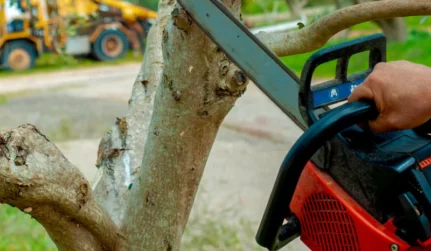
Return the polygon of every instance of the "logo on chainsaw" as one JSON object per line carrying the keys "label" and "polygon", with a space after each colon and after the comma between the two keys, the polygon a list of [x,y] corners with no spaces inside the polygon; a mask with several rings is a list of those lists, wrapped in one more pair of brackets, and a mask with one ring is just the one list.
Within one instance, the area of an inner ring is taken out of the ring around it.
{"label": "logo on chainsaw", "polygon": [[338,90],[337,88],[333,88],[332,90],[331,88],[330,95],[330,99],[333,100],[337,99],[339,96]]}
{"label": "logo on chainsaw", "polygon": [[357,85],[352,85],[351,84],[350,89],[351,94],[355,89],[355,88],[359,86]]}

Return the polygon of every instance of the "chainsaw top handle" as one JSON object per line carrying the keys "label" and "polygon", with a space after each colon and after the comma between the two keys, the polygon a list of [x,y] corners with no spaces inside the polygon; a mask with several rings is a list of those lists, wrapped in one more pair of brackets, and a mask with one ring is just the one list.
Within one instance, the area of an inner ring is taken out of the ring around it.
{"label": "chainsaw top handle", "polygon": [[[328,140],[333,137],[342,130],[353,125],[376,118],[378,114],[375,104],[369,101],[360,101],[345,104],[330,111],[310,127],[303,134],[293,146],[285,158],[279,171],[276,181],[257,234],[256,239],[260,245],[271,250],[277,250],[285,245],[300,234],[300,226],[296,216],[290,211],[289,206],[291,201],[301,174],[306,164],[318,149]],[[287,219],[287,223],[283,225],[284,219]]]}
{"label": "chainsaw top handle", "polygon": [[[338,103],[346,100],[356,86],[362,83],[378,63],[386,61],[386,37],[382,34],[377,33],[333,46],[320,50],[312,55],[307,61],[303,69],[300,82],[299,95],[299,104],[302,116],[304,120],[309,126],[315,122],[318,118],[318,114],[329,110],[328,106],[332,104]],[[316,69],[321,65],[334,60],[338,60],[334,79],[326,82],[315,85],[311,84],[313,75]],[[366,70],[349,75],[347,73],[350,60],[352,56],[369,50],[368,67]]]}

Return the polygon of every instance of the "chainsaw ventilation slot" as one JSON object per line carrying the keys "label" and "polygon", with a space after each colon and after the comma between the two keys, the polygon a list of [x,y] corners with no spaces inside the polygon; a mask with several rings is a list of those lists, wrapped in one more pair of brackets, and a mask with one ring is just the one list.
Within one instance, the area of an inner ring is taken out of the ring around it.
{"label": "chainsaw ventilation slot", "polygon": [[304,234],[310,238],[314,242],[316,246],[320,247],[322,251],[359,251],[360,247],[359,240],[357,236],[356,229],[353,221],[343,205],[336,199],[329,195],[321,193],[310,195],[303,206],[303,220],[301,226]]}
{"label": "chainsaw ventilation slot", "polygon": [[423,169],[431,165],[431,157],[429,158],[428,158],[420,162],[420,166],[422,170]]}

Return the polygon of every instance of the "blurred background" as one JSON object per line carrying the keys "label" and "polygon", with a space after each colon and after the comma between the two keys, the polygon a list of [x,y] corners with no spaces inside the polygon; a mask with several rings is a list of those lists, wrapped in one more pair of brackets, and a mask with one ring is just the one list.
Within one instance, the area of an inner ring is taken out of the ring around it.
{"label": "blurred background", "polygon": [[[45,0],[34,1],[0,0],[0,129],[11,129],[25,123],[34,124],[56,144],[70,161],[79,167],[91,183],[97,171],[95,166],[97,147],[100,139],[118,117],[124,116],[127,111],[127,103],[144,54],[147,33],[156,18],[158,1],[154,0]],[[238,101],[223,123],[209,158],[188,226],[183,238],[182,250],[263,250],[256,245],[254,237],[279,167],[284,156],[301,133],[290,120],[251,83],[246,93]],[[260,31],[270,32],[295,31],[340,8],[367,1],[368,0],[244,0],[242,9],[244,22],[254,34]],[[388,61],[403,59],[431,66],[429,57],[431,50],[431,21],[425,17],[410,17],[363,23],[336,34],[327,46],[377,32],[384,32],[388,38]],[[0,205],[0,250],[55,250],[55,246],[41,226],[27,215],[6,205]],[[286,65],[299,75],[310,53],[280,58]],[[335,73],[335,62],[318,67],[313,82],[331,79]],[[350,61],[349,72],[355,72],[367,68],[367,54],[359,54]],[[307,250],[299,240],[283,250]]]}

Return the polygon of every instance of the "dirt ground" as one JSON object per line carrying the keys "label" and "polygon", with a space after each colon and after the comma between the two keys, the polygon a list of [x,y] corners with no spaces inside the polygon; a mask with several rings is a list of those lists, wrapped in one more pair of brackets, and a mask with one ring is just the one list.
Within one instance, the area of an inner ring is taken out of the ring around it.
{"label": "dirt ground", "polygon": [[[95,165],[97,146],[102,135],[114,122],[116,117],[123,116],[127,109],[127,103],[135,77],[139,69],[139,64],[127,64],[127,65],[75,70],[7,78],[0,78],[0,94],[2,98],[0,109],[0,129],[13,128],[21,124],[28,123],[34,124],[56,142],[67,158],[81,169],[90,182],[96,173]],[[243,250],[261,250],[254,241],[254,236],[270,194],[279,167],[285,155],[293,143],[302,132],[255,86],[251,84],[246,93],[239,100],[222,125],[210,155],[192,212],[191,221],[197,222],[204,211],[215,218],[220,217],[225,221],[230,222],[245,220],[251,224],[246,237],[247,247]],[[298,240],[282,250],[304,251],[308,249]],[[225,217],[226,212],[235,212]]]}

